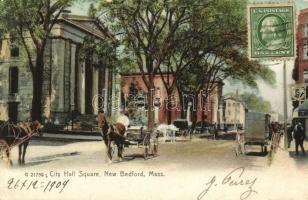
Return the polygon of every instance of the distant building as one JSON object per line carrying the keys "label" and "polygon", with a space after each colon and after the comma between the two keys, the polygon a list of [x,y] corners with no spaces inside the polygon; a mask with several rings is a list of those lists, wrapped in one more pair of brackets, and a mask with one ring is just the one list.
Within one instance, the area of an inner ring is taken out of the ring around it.
{"label": "distant building", "polygon": [[[113,86],[114,72],[107,66],[98,66],[91,62],[81,61],[79,58],[80,49],[85,37],[90,36],[94,37],[97,41],[104,40],[108,37],[112,37],[105,27],[97,20],[89,17],[69,15],[63,15],[53,28],[45,50],[45,65],[43,89],[43,117],[50,122],[56,121],[60,123],[67,122],[70,118],[72,112],[75,111],[84,114],[96,114],[98,109],[92,106],[95,95],[104,93],[105,96],[110,96],[114,93]],[[26,120],[30,118],[32,97],[33,93],[32,86],[32,77],[29,69],[26,55],[24,49],[18,46],[12,46],[8,38],[0,42],[0,120],[6,120],[9,118],[14,121]],[[107,98],[105,98],[104,106],[107,107]]]}
{"label": "distant building", "polygon": [[245,123],[245,114],[248,109],[247,108],[245,104],[240,99],[235,97],[231,95],[225,95],[223,98],[223,117],[222,124],[224,124],[228,126],[231,126],[236,124],[238,126],[244,127]]}

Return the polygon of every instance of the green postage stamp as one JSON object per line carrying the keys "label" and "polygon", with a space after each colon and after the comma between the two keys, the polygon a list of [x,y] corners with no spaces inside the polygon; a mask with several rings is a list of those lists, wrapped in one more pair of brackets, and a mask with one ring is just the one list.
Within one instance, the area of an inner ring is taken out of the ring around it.
{"label": "green postage stamp", "polygon": [[294,8],[293,4],[283,4],[260,4],[248,5],[248,20],[249,54],[251,59],[272,58],[291,58],[295,56],[294,49],[295,33],[294,12]]}

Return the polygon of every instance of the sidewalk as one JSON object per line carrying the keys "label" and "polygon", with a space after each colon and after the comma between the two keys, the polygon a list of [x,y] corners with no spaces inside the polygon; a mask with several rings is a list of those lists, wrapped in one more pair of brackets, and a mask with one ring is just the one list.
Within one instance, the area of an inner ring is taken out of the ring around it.
{"label": "sidewalk", "polygon": [[283,136],[280,141],[280,148],[277,148],[277,150],[274,156],[273,165],[271,166],[275,167],[279,167],[282,168],[287,171],[291,170],[289,169],[293,169],[296,171],[300,171],[302,172],[303,170],[308,172],[308,157],[307,153],[308,147],[308,143],[307,139],[304,143],[304,148],[306,152],[306,155],[304,155],[299,147],[299,155],[296,155],[295,148],[295,144],[294,139],[291,143],[290,148],[286,149],[282,148],[284,147],[284,140]]}
{"label": "sidewalk", "polygon": [[76,134],[75,134],[57,133],[43,133],[43,136],[34,136],[33,139],[37,140],[62,141],[101,141],[103,137],[95,135],[88,134],[90,135]]}

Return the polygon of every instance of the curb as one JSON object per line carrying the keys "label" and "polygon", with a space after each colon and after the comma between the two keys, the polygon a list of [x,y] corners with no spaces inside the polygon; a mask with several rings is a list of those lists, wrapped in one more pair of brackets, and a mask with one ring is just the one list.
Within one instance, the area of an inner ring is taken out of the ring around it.
{"label": "curb", "polygon": [[54,141],[71,142],[85,142],[98,141],[102,141],[102,137],[100,136],[91,136],[77,135],[59,134],[60,133],[54,134],[50,134],[46,133],[42,135],[44,136],[33,136],[32,138],[33,140],[42,141]]}

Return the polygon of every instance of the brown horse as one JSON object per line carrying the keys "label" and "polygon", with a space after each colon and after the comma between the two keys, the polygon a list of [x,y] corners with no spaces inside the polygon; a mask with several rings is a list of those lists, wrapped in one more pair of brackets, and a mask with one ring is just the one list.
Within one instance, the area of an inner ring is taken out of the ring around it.
{"label": "brown horse", "polygon": [[116,123],[113,125],[109,125],[106,119],[102,124],[102,133],[103,139],[107,149],[107,155],[111,161],[112,157],[111,147],[110,149],[110,147],[112,142],[116,142],[115,143],[117,146],[118,152],[118,156],[120,159],[121,160],[123,156],[122,156],[124,145],[124,135],[126,130],[125,126],[121,123]]}
{"label": "brown horse", "polygon": [[2,150],[6,151],[6,155],[10,164],[12,165],[12,161],[10,159],[10,152],[11,148],[17,145],[19,146],[19,150],[18,163],[21,164],[25,164],[25,156],[26,152],[29,142],[30,138],[37,133],[40,134],[40,131],[41,125],[38,121],[34,121],[32,122],[21,122],[16,125],[6,122],[0,122],[0,143],[2,147]]}

